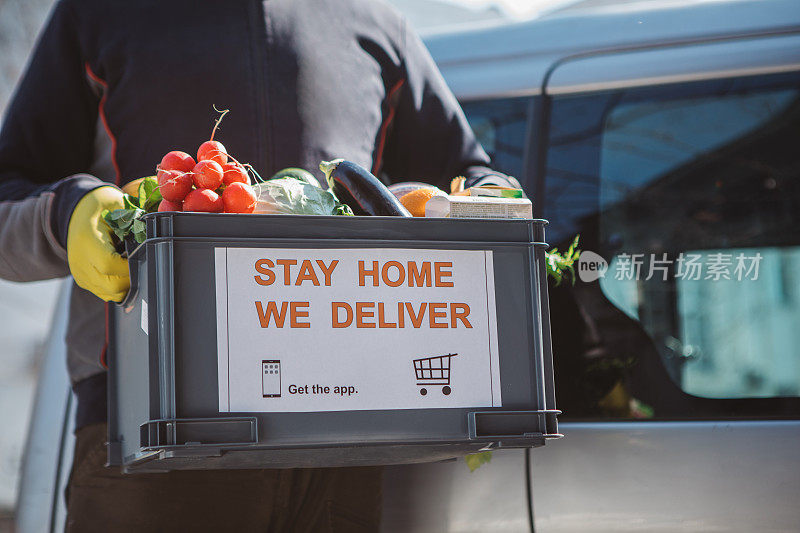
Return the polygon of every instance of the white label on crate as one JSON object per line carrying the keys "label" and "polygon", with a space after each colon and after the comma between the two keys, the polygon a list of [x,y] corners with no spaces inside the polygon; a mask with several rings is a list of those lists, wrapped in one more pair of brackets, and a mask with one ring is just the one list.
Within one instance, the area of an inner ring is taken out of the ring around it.
{"label": "white label on crate", "polygon": [[405,249],[331,249],[215,248],[219,397],[219,412],[294,412],[436,408],[501,407],[501,401],[492,251]]}
{"label": "white label on crate", "polygon": [[141,301],[141,312],[140,325],[145,334],[149,336],[148,327],[148,308],[147,303],[143,298]]}

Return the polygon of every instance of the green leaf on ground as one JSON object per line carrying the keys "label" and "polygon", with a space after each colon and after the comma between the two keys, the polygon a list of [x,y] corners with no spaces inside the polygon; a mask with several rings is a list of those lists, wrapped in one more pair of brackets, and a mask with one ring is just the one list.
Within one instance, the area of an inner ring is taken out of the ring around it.
{"label": "green leaf on ground", "polygon": [[464,458],[471,472],[473,472],[482,465],[491,461],[492,455],[492,451],[486,451],[468,455]]}

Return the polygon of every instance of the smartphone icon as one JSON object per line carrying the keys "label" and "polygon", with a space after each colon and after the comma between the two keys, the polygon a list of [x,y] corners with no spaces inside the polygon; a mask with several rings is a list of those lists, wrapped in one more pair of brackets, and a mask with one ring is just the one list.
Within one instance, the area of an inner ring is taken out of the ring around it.
{"label": "smartphone icon", "polygon": [[280,360],[262,360],[262,393],[264,398],[268,397],[273,398],[282,396],[281,394]]}

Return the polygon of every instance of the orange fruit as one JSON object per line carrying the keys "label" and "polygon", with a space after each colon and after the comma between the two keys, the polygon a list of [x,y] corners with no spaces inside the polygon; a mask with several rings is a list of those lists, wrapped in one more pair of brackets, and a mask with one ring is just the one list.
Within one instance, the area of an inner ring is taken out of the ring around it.
{"label": "orange fruit", "polygon": [[415,217],[425,217],[425,205],[431,197],[438,195],[445,195],[442,191],[434,187],[428,188],[420,188],[403,195],[399,200],[402,205]]}

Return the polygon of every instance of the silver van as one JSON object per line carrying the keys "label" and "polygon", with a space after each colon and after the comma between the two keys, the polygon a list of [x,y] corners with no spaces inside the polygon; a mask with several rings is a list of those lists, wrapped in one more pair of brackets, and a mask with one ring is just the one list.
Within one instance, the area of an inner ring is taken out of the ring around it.
{"label": "silver van", "polygon": [[[637,1],[585,0],[530,22],[492,25],[428,35],[425,41],[497,168],[517,177],[533,200],[537,215],[551,220],[547,240],[563,249],[577,233],[584,253],[576,283],[550,287],[558,401],[564,438],[532,451],[496,451],[491,462],[471,474],[463,462],[387,467],[385,480],[384,530],[388,532],[458,532],[709,531],[771,532],[800,530],[800,87],[800,4],[797,0]],[[70,466],[72,406],[64,364],[63,324],[57,320],[42,373],[25,461],[18,513],[19,532],[62,531],[64,515],[63,490]]]}

